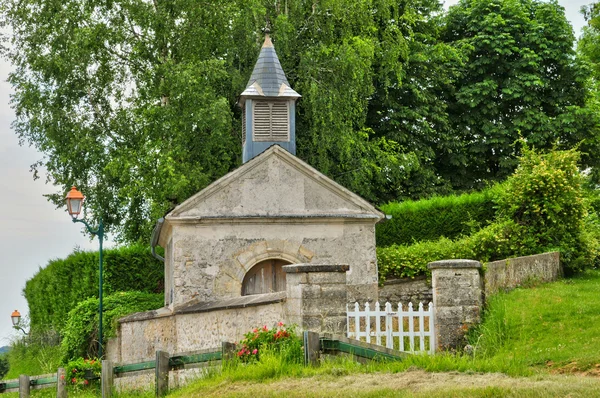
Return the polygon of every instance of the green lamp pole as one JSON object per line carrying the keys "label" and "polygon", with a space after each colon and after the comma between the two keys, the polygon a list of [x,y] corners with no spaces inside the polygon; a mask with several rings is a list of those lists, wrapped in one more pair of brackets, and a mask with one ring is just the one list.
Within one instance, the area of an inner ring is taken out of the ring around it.
{"label": "green lamp pole", "polygon": [[85,225],[89,233],[97,236],[99,241],[99,325],[98,330],[99,338],[98,357],[101,359],[103,355],[103,334],[102,330],[103,318],[103,250],[104,226],[101,217],[97,229],[93,229],[86,221],[77,218],[81,211],[83,202],[85,198],[83,194],[77,190],[74,185],[66,197],[67,207],[68,211],[71,216],[74,223],[80,222]]}

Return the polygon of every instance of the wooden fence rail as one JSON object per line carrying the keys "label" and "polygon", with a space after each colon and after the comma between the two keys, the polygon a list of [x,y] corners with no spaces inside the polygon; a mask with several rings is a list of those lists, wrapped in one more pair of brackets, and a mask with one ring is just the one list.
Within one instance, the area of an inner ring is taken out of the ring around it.
{"label": "wooden fence rail", "polygon": [[[102,360],[102,369],[101,386],[103,398],[112,396],[115,377],[126,377],[126,373],[154,370],[155,374],[156,397],[162,397],[168,393],[168,377],[169,371],[182,369],[187,365],[215,362],[235,356],[235,344],[224,342],[220,350],[195,353],[179,354],[172,356],[162,351],[157,351],[155,360],[131,364],[113,365],[110,361]],[[327,335],[320,336],[316,333],[304,331],[303,335],[304,345],[305,365],[314,364],[318,361],[319,353],[334,354],[343,353],[352,355],[358,358],[371,360],[375,359],[398,360],[405,358],[407,354],[383,347],[338,336]],[[50,375],[38,376],[34,379],[29,379],[29,376],[23,375],[18,380],[0,381],[0,393],[19,391],[20,398],[29,398],[30,388],[46,388],[57,385],[57,398],[63,398],[67,396],[65,381],[59,377],[64,374],[64,369],[60,368],[56,375]]]}

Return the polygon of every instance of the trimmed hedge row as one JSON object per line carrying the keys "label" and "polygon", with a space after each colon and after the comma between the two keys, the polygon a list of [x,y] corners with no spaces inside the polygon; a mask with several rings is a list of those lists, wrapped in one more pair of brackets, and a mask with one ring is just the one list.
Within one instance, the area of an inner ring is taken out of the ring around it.
{"label": "trimmed hedge row", "polygon": [[377,247],[383,247],[394,245],[409,245],[416,242],[437,240],[442,237],[453,239],[465,234],[469,234],[489,224],[495,218],[495,207],[493,199],[495,195],[494,189],[488,189],[483,191],[469,194],[446,196],[417,201],[407,201],[399,203],[394,202],[381,206],[381,210],[386,214],[391,215],[391,219],[377,225],[376,231]]}
{"label": "trimmed hedge row", "polygon": [[[41,268],[32,278],[27,281],[23,293],[28,302],[31,329],[34,331],[52,329],[61,332],[67,320],[67,314],[80,302],[91,297],[98,297],[98,252],[76,251],[64,259],[51,260],[45,268]],[[125,291],[137,291],[151,293],[163,293],[164,268],[162,263],[153,258],[148,247],[140,245],[104,250],[103,266],[104,270],[104,294],[109,295],[116,292]]]}

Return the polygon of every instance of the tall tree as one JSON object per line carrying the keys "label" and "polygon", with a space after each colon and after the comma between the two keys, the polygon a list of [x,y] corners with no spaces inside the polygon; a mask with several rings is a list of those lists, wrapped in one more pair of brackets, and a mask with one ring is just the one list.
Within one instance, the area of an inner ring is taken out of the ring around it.
{"label": "tall tree", "polygon": [[556,144],[560,147],[571,147],[581,143],[581,149],[589,155],[583,160],[586,165],[596,165],[598,157],[596,122],[597,118],[592,109],[586,106],[586,82],[588,71],[577,59],[573,47],[574,37],[572,29],[565,17],[563,8],[555,1],[521,0],[461,0],[456,6],[449,8],[443,37],[445,41],[465,50],[468,58],[464,65],[449,107],[450,117],[455,138],[463,147],[457,160],[461,167],[456,167],[446,161],[440,163],[439,173],[451,181],[454,187],[463,189],[481,186],[485,181],[504,179],[515,167],[519,148],[516,142],[520,135],[531,145],[540,148],[548,148]]}
{"label": "tall tree", "polygon": [[48,172],[48,180],[63,188],[49,198],[60,207],[65,190],[74,182],[86,193],[91,217],[102,217],[121,240],[147,239],[154,219],[239,164],[241,148],[240,112],[236,105],[237,95],[242,92],[255,62],[262,39],[260,30],[268,20],[274,28],[273,40],[292,86],[303,95],[298,108],[298,155],[349,188],[376,202],[396,197],[402,181],[421,166],[414,151],[376,133],[367,124],[367,106],[378,86],[400,82],[412,35],[411,24],[417,5],[431,1],[351,0],[297,1],[237,0],[203,3],[201,7],[193,0],[93,0],[0,0],[4,22],[13,28],[13,47],[6,53],[16,67],[9,79],[15,90],[12,103],[18,117],[13,126],[22,141],[34,145],[45,157],[32,167],[36,173],[43,166]]}

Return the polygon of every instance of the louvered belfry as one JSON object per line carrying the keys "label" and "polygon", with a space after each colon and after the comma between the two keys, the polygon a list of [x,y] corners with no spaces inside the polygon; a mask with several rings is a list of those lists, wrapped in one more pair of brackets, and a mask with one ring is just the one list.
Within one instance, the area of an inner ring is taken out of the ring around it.
{"label": "louvered belfry", "polygon": [[263,152],[274,144],[278,144],[289,152],[295,155],[296,151],[295,136],[295,102],[301,96],[291,88],[279,61],[268,31],[265,32],[265,40],[258,59],[246,88],[240,97],[240,104],[242,108],[242,128],[243,162],[246,162]]}

